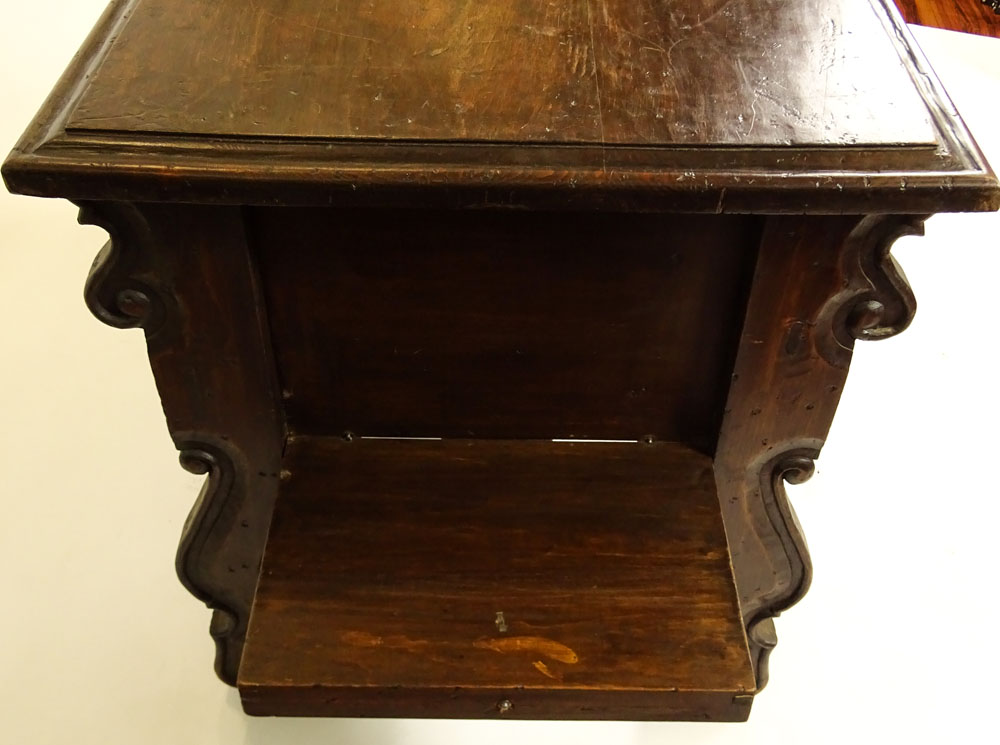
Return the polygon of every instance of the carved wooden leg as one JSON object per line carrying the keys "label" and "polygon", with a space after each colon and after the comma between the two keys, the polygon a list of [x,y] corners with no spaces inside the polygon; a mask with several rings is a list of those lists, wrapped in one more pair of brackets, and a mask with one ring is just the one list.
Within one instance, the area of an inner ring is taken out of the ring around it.
{"label": "carved wooden leg", "polygon": [[[126,203],[81,203],[80,221],[102,226],[112,238],[97,258],[87,281],[85,295],[89,309],[102,321],[118,328],[143,327],[156,383],[183,468],[208,476],[184,528],[177,557],[177,572],[184,586],[214,610],[210,631],[217,644],[216,671],[225,682],[235,684],[260,563],[277,488],[283,432],[264,314],[240,210]],[[246,324],[247,315],[256,315],[257,324]]]}
{"label": "carved wooden leg", "polygon": [[915,301],[904,277],[889,252],[893,242],[901,235],[922,232],[922,217],[882,216],[776,217],[768,220],[760,246],[757,268],[715,460],[716,476],[741,606],[759,687],[766,685],[768,654],[777,642],[772,619],[802,598],[809,586],[812,571],[806,544],[783,483],[799,484],[809,478],[835,412],[847,374],[855,339],[885,339],[905,329],[915,313]]}

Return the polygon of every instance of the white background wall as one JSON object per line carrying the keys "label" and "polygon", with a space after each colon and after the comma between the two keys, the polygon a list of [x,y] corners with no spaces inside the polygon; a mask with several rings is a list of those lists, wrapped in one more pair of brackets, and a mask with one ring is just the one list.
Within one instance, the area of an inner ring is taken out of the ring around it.
{"label": "white background wall", "polygon": [[[506,722],[252,719],[242,715],[237,694],[214,679],[208,612],[182,589],[173,573],[173,556],[183,521],[201,482],[180,469],[163,422],[139,331],[114,331],[92,319],[81,301],[83,279],[105,236],[98,228],[77,226],[70,203],[0,195],[0,743],[360,743],[378,745],[397,743],[695,743],[996,742],[995,711],[1000,663],[995,626],[998,608],[994,545],[1000,520],[1000,490],[992,466],[998,457],[1000,406],[996,398],[1000,221],[999,215],[943,215],[928,221],[926,238],[904,238],[896,249],[921,306],[911,330],[896,339],[859,346],[842,404],[814,480],[791,491],[812,550],[817,575],[809,596],[777,622],[780,643],[772,658],[772,683],[758,699],[748,724]],[[104,0],[0,0],[0,149],[9,150],[104,7]],[[989,156],[1000,165],[1000,41],[916,28],[916,35]]]}

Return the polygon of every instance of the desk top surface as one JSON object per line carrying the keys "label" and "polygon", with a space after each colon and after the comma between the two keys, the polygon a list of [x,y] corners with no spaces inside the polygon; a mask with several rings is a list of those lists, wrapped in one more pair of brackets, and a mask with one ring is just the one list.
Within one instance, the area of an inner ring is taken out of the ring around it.
{"label": "desk top surface", "polygon": [[[446,185],[521,187],[644,191],[697,189],[705,199],[683,209],[820,209],[787,196],[793,179],[805,174],[836,209],[849,208],[845,191],[877,189],[880,176],[890,172],[893,189],[933,187],[944,210],[996,207],[996,181],[887,0],[392,0],[115,0],[4,169],[12,189],[42,194],[38,179],[47,180],[49,196],[80,196],[82,178],[101,170],[104,189],[131,198],[180,198],[178,190],[211,179],[232,182],[226,192],[241,201],[316,201],[309,188]],[[304,187],[302,198],[246,191],[242,186],[276,180]],[[778,179],[782,194],[764,197],[760,187]],[[73,169],[60,194],[50,183]],[[926,205],[903,199],[917,212]]]}
{"label": "desk top surface", "polygon": [[124,25],[68,121],[67,129],[297,137],[533,143],[601,143],[617,145],[784,145],[897,144],[934,146],[935,136],[929,114],[869,0],[336,0],[141,0]]}

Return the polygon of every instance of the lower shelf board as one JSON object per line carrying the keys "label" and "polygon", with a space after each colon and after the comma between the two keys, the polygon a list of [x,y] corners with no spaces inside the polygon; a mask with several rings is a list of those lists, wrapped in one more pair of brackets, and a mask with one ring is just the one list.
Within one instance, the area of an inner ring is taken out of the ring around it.
{"label": "lower shelf board", "polygon": [[740,721],[748,716],[755,685],[709,458],[679,444],[461,440],[423,441],[298,437],[291,440],[284,461],[285,476],[272,523],[238,680],[245,711],[259,715]]}

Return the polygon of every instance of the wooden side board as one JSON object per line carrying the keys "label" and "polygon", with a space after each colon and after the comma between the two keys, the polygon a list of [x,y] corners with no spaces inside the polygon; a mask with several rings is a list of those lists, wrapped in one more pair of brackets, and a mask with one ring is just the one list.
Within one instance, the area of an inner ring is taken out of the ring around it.
{"label": "wooden side board", "polygon": [[208,477],[185,525],[177,556],[177,572],[184,586],[214,610],[210,631],[217,643],[216,670],[222,679],[235,684],[250,608],[277,488],[284,435],[283,417],[275,390],[268,335],[255,272],[247,249],[241,209],[121,203],[81,203],[80,221],[105,227],[112,238],[94,262],[84,293],[89,308],[102,321],[118,328],[144,328],[152,368],[169,428],[185,469]]}
{"label": "wooden side board", "polygon": [[785,491],[784,482],[799,483],[809,478],[835,413],[845,381],[855,341],[886,339],[905,329],[915,312],[915,301],[903,275],[888,251],[899,236],[922,232],[922,218],[913,216],[847,216],[822,218],[771,217],[764,234],[715,459],[715,470],[739,594],[760,688],[766,683],[768,654],[777,642],[772,619],[800,599],[809,587],[811,568],[805,540]]}

